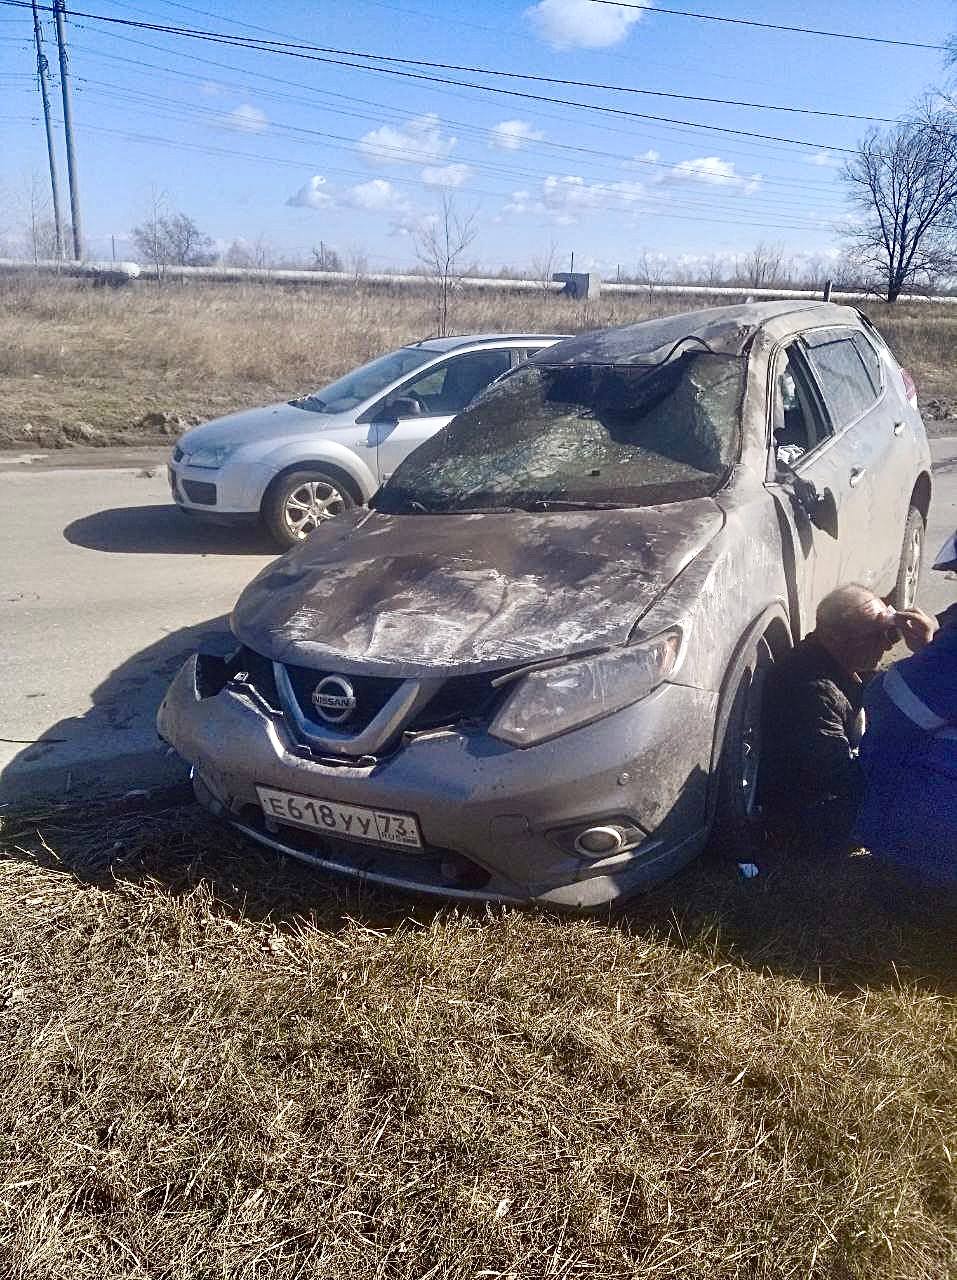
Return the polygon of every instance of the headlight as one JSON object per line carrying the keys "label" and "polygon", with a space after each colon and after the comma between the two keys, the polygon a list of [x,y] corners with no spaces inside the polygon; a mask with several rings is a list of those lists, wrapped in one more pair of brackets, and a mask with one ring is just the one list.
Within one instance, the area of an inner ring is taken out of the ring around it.
{"label": "headlight", "polygon": [[218,469],[236,449],[238,445],[223,445],[214,447],[201,448],[193,452],[184,452],[186,465],[204,469]]}
{"label": "headlight", "polygon": [[674,628],[644,642],[563,665],[531,672],[522,678],[491,724],[490,735],[517,746],[528,746],[559,735],[613,713],[644,698],[669,676],[676,666],[681,644],[681,630]]}

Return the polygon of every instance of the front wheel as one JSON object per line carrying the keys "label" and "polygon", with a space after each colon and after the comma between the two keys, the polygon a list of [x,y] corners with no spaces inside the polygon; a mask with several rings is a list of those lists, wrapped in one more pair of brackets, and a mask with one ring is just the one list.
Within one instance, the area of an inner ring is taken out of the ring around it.
{"label": "front wheel", "polygon": [[762,714],[765,684],[775,658],[766,638],[762,637],[751,650],[736,689],[724,737],[718,768],[717,786],[718,791],[711,843],[714,851],[739,861],[749,861],[762,826],[758,791],[762,741]]}
{"label": "front wheel", "polygon": [[262,504],[262,516],[266,529],[277,544],[285,549],[297,545],[328,520],[356,506],[354,499],[339,481],[318,469],[303,469],[279,477],[269,488]]}
{"label": "front wheel", "polygon": [[913,607],[916,602],[923,558],[925,535],[925,522],[921,511],[912,505],[906,519],[902,551],[895,585],[890,598],[892,605],[898,609],[908,609]]}

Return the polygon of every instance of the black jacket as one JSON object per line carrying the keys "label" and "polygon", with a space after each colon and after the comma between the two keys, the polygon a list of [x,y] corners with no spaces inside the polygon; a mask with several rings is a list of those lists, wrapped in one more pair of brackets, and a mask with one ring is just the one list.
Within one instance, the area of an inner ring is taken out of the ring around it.
{"label": "black jacket", "polygon": [[851,735],[863,702],[864,686],[859,679],[843,670],[811,633],[771,670],[765,691],[762,732],[761,794],[764,805],[789,810],[800,810],[829,797],[852,803],[859,800],[862,786],[859,763],[852,753]]}

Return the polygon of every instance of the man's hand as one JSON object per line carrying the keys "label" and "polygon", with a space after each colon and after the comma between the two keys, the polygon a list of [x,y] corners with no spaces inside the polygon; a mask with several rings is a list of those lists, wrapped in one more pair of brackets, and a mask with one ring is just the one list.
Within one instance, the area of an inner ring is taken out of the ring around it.
{"label": "man's hand", "polygon": [[918,653],[930,644],[938,629],[938,623],[933,617],[922,610],[915,607],[910,609],[895,611],[894,624],[899,630],[902,638],[911,653]]}

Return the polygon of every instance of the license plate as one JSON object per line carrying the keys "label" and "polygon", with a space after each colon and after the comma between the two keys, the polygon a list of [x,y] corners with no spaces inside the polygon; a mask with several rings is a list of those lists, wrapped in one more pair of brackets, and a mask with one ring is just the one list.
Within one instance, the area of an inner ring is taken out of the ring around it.
{"label": "license plate", "polygon": [[333,801],[257,786],[257,791],[263,811],[267,818],[335,836],[376,844],[394,845],[419,849],[423,847],[417,819],[413,815],[340,804]]}

